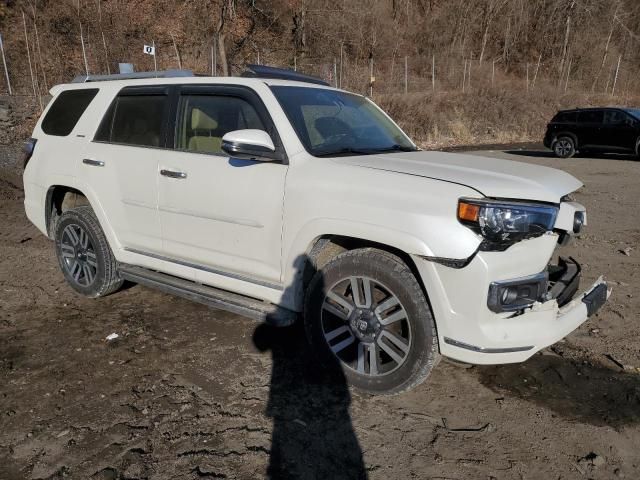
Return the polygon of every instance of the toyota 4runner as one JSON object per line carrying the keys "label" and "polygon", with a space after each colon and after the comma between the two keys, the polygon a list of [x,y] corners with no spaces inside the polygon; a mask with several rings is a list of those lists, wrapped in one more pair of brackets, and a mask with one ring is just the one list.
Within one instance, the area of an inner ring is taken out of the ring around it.
{"label": "toyota 4runner", "polygon": [[577,295],[581,267],[570,257],[550,265],[554,250],[586,225],[586,209],[568,196],[582,184],[566,172],[540,166],[460,154],[421,151],[379,107],[363,96],[332,88],[315,78],[268,67],[253,67],[246,76],[230,78],[197,77],[183,71],[81,78],[51,90],[52,98],[25,147],[24,179],[26,216],[53,241],[60,268],[71,287],[84,296],[99,297],[116,292],[126,279],[278,325],[290,325],[301,313],[309,343],[326,366],[341,368],[350,383],[371,393],[397,393],[425,380],[440,355],[475,364],[519,363],[573,331],[606,301],[609,289],[602,279]]}

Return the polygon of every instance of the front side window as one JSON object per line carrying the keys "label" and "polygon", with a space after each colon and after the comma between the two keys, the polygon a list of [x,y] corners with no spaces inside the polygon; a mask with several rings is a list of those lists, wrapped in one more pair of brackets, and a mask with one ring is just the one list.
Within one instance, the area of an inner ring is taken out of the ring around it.
{"label": "front side window", "polygon": [[149,147],[159,147],[163,145],[163,126],[164,112],[167,101],[167,95],[122,95],[117,97],[103,121],[96,135],[96,140],[106,142]]}
{"label": "front side window", "polygon": [[44,133],[48,135],[63,136],[69,135],[86,109],[98,92],[98,89],[76,89],[64,91],[57,96],[54,102],[44,118],[41,127]]}
{"label": "front side window", "polygon": [[628,117],[627,115],[620,111],[614,110],[609,110],[604,112],[604,123],[607,125],[622,125],[627,121]]}
{"label": "front side window", "polygon": [[231,131],[245,129],[253,129],[266,130],[264,125],[256,111],[250,103],[240,97],[219,95],[181,95],[178,110],[179,114],[176,126],[176,148],[182,150],[201,153],[216,154],[223,154],[222,147],[222,136]]}
{"label": "front side window", "polygon": [[307,151],[317,157],[382,153],[398,151],[415,151],[416,147],[406,135],[372,102],[361,96],[333,90],[307,87],[271,86],[272,91],[281,105]]}

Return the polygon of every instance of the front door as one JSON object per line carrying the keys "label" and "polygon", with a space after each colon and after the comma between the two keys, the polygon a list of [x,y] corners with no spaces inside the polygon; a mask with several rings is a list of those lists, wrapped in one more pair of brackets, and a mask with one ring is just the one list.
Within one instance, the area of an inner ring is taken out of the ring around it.
{"label": "front door", "polygon": [[163,236],[163,247],[165,256],[175,261],[207,271],[236,279],[265,284],[279,285],[281,272],[281,234],[285,181],[288,167],[285,163],[233,159],[221,150],[221,136],[230,131],[244,129],[261,129],[269,133],[278,149],[283,150],[279,138],[265,107],[254,92],[244,87],[183,86],[178,90],[175,100],[176,125],[173,143],[175,147],[172,158],[160,162],[158,209]]}
{"label": "front door", "polygon": [[628,114],[622,111],[613,109],[605,111],[603,128],[602,132],[603,142],[613,150],[634,150],[636,141],[636,130],[633,125],[634,121]]}

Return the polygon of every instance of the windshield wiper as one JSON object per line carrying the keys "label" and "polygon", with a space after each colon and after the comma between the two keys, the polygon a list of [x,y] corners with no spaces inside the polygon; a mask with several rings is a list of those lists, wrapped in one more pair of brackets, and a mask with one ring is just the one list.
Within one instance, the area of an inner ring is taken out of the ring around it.
{"label": "windshield wiper", "polygon": [[344,156],[342,155],[369,155],[378,152],[374,150],[351,148],[353,147],[346,147],[335,150],[322,152],[313,154],[314,156],[319,157]]}
{"label": "windshield wiper", "polygon": [[361,149],[350,147],[346,147],[327,152],[322,152],[314,154],[317,157],[325,157],[349,155],[367,155],[400,151],[409,152],[418,151],[418,148],[409,147],[398,144],[391,145],[393,146],[376,149]]}
{"label": "windshield wiper", "polygon": [[393,152],[398,151],[407,152],[411,152],[418,151],[418,149],[414,147],[404,146],[399,144],[395,144],[391,146],[386,148],[380,149],[375,150],[375,153]]}

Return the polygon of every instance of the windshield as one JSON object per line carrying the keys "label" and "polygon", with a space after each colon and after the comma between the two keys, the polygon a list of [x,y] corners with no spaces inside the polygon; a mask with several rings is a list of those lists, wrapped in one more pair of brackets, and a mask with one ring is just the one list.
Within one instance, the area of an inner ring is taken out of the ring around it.
{"label": "windshield", "polygon": [[304,87],[272,86],[271,89],[284,110],[306,150],[313,155],[319,157],[371,154],[402,151],[416,151],[416,147],[406,135],[372,102],[361,96],[334,90]]}

